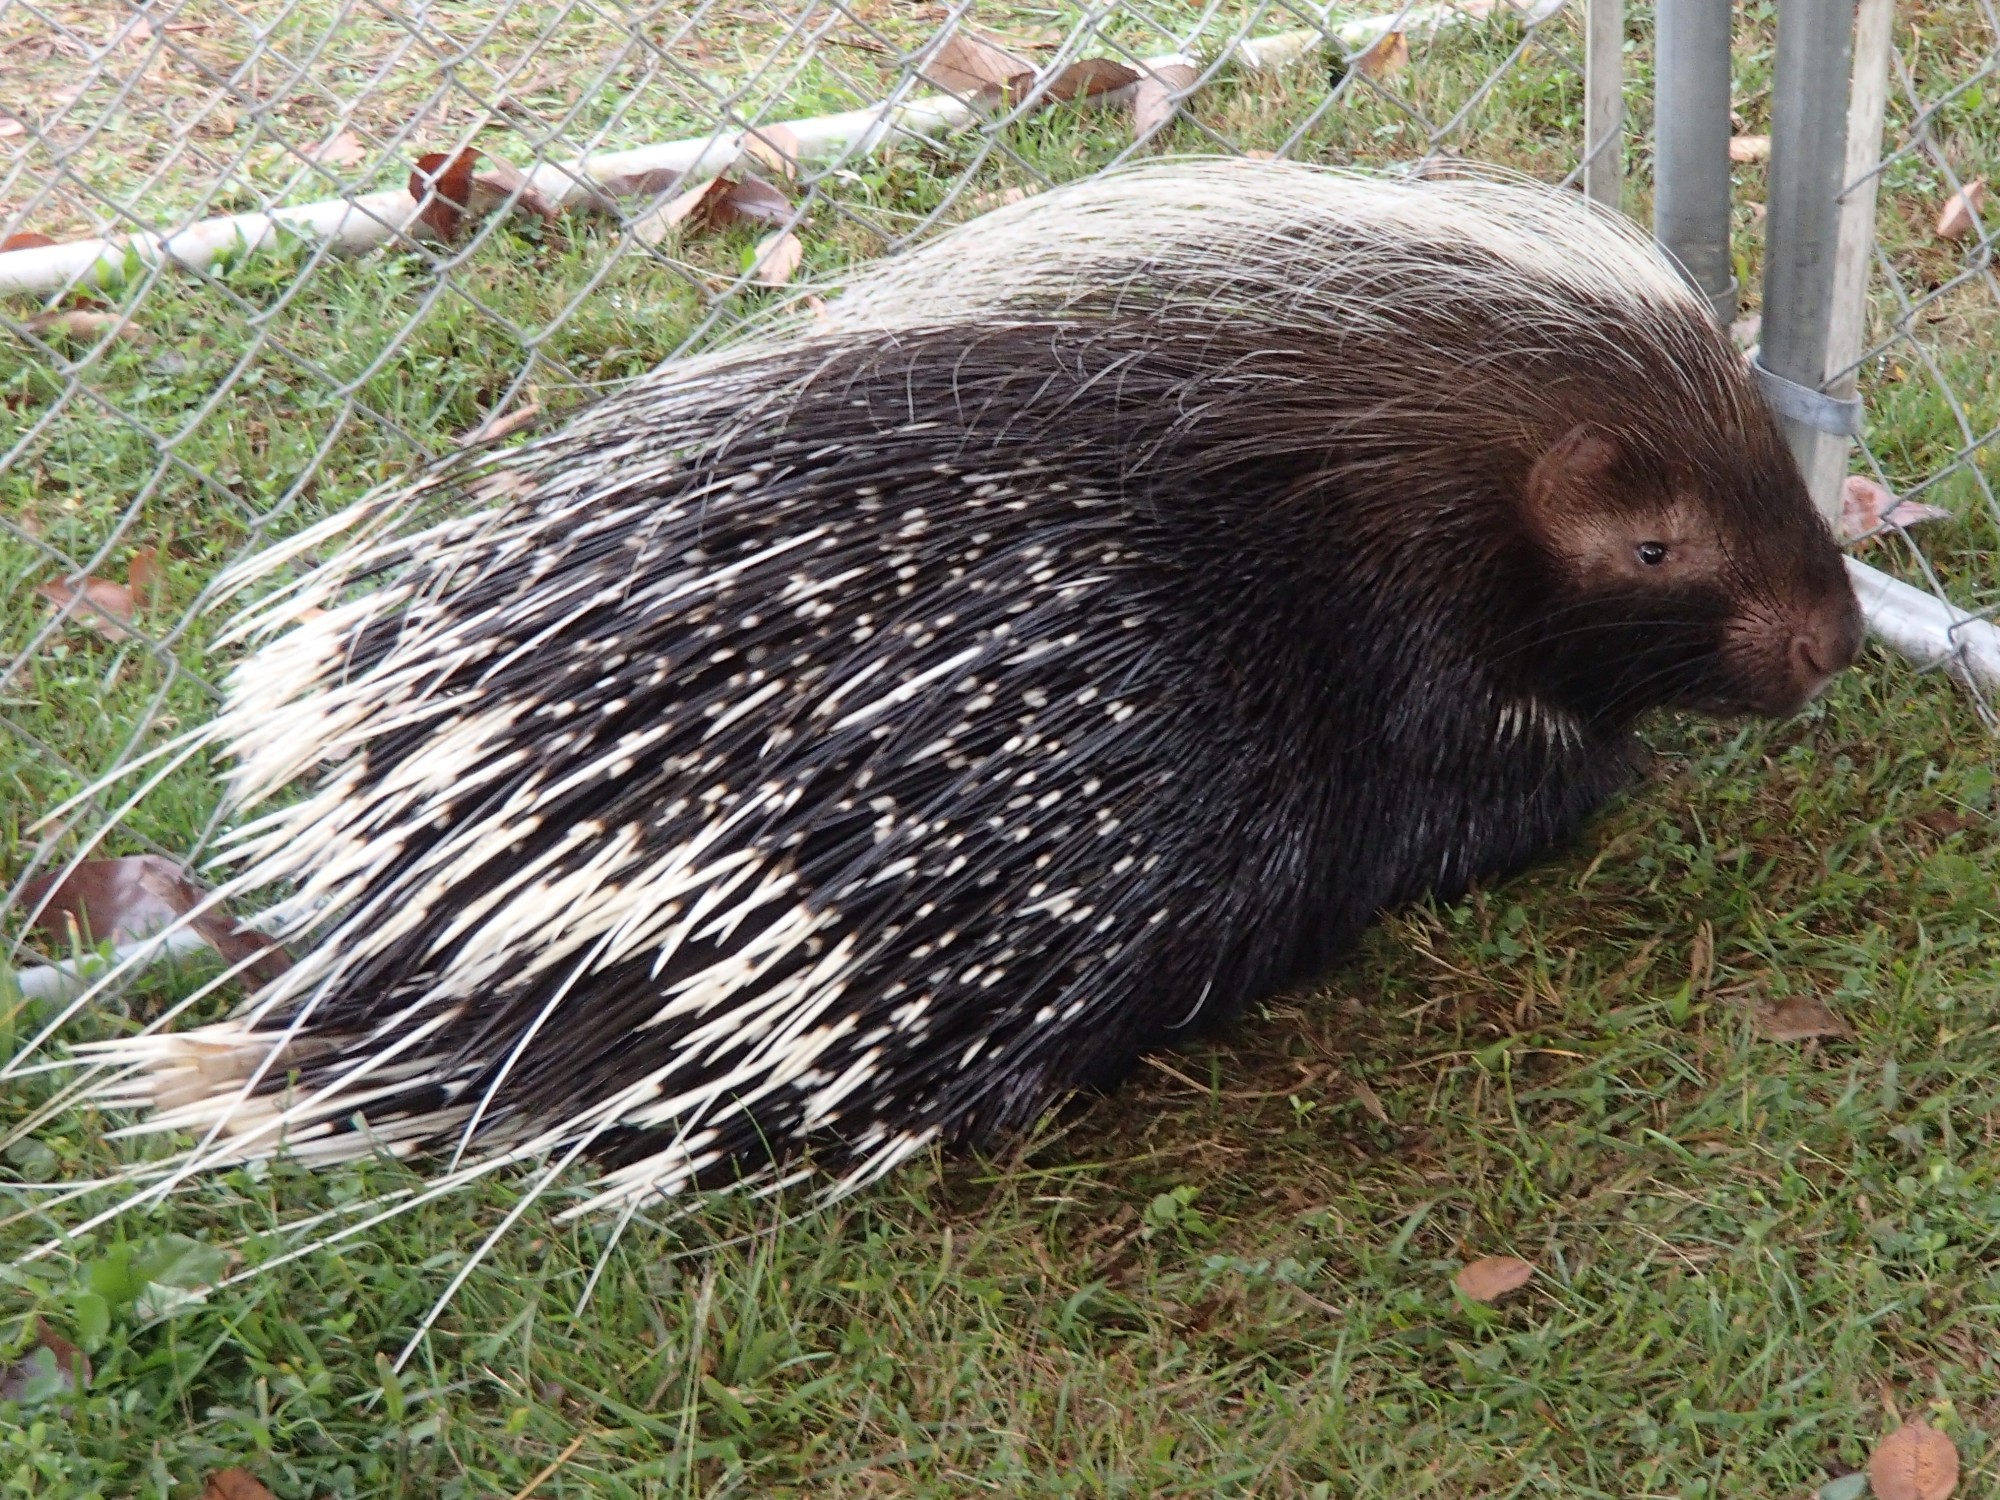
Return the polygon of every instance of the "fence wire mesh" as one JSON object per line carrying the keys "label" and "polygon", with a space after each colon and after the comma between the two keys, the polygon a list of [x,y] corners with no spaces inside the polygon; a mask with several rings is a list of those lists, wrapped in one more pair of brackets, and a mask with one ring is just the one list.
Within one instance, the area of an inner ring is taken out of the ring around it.
{"label": "fence wire mesh", "polygon": [[[1872,174],[1877,192],[1873,259],[1862,356],[1854,368],[1867,417],[1842,519],[1863,558],[1927,589],[1975,620],[1991,620],[2000,607],[2000,579],[1992,564],[2000,529],[2000,461],[2000,282],[1995,263],[2000,221],[1986,201],[1985,185],[2000,164],[2000,10],[1986,0],[1953,6],[1898,6],[1889,64],[1888,106],[1881,161]],[[1988,725],[2000,725],[1992,683],[1965,681]]]}
{"label": "fence wire mesh", "polygon": [[[0,580],[0,765],[9,941],[15,965],[66,954],[72,938],[30,924],[36,880],[89,852],[197,860],[216,829],[214,766],[191,761],[132,806],[121,782],[37,828],[36,819],[208,715],[226,664],[207,594],[230,561],[476,435],[494,438],[531,409],[553,416],[868,259],[1018,195],[1162,150],[1254,153],[1342,164],[1410,164],[1457,156],[1573,184],[1584,162],[1584,20],[1579,5],[1472,0],[1361,11],[1282,0],[1123,0],[1089,7],[805,0],[790,4],[512,0],[481,6],[314,0],[199,0],[124,7],[0,2]],[[2000,520],[1991,459],[2000,394],[1993,226],[1971,184],[1991,168],[2000,114],[1990,103],[2000,32],[1985,0],[1924,6],[1900,27],[1881,215],[1875,327],[1862,375],[1872,417],[1866,459],[1891,492],[1948,510],[1950,518],[1872,545],[1901,572],[1976,610],[2000,601],[1986,558]],[[1650,12],[1626,17],[1627,211],[1646,216]],[[1745,137],[1768,121],[1772,14],[1752,5],[1739,26],[1736,95]],[[1758,164],[1746,160],[1738,186],[1739,279],[1755,287]],[[1972,208],[1968,233],[1939,237],[1939,206],[1954,193]]]}

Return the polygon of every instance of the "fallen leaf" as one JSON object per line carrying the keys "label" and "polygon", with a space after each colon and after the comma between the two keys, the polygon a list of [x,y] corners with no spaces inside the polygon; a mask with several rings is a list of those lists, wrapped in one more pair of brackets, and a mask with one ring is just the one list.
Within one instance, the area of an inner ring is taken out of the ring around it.
{"label": "fallen leaf", "polygon": [[1391,1121],[1378,1095],[1364,1080],[1354,1080],[1352,1087],[1353,1097],[1363,1110],[1380,1124],[1390,1125]]}
{"label": "fallen leaf", "polygon": [[[133,943],[183,918],[203,901],[205,892],[170,860],[150,854],[80,862],[65,878],[61,870],[32,881],[22,888],[19,900],[23,909],[38,912],[29,925],[62,943]],[[233,965],[256,956],[245,973],[263,983],[290,968],[290,955],[255,932],[244,928],[223,910],[212,907],[188,923],[193,931]]]}
{"label": "fallen leaf", "polygon": [[1805,1040],[1822,1037],[1846,1038],[1853,1034],[1846,1023],[1829,1011],[1817,998],[1810,996],[1795,996],[1758,1006],[1755,1024],[1767,1039],[1780,1042]]}
{"label": "fallen leaf", "polygon": [[545,224],[553,225],[559,216],[559,210],[532,182],[526,174],[510,162],[495,160],[472,172],[466,210],[475,217],[486,215],[511,203],[541,218]]}
{"label": "fallen leaf", "polygon": [[531,400],[507,413],[490,417],[471,432],[458,439],[459,446],[468,447],[499,441],[528,425],[540,415],[541,409],[538,402]]}
{"label": "fallen leaf", "polygon": [[361,165],[368,157],[368,149],[354,132],[343,129],[309,153],[308,158],[322,165],[333,167],[351,167]]}
{"label": "fallen leaf", "polygon": [[1494,1301],[1526,1285],[1535,1273],[1531,1263],[1512,1257],[1482,1257],[1466,1265],[1455,1275],[1454,1284],[1459,1292],[1471,1300],[1484,1303]]}
{"label": "fallen leaf", "polygon": [[450,241],[457,233],[470,204],[473,176],[482,153],[467,146],[451,154],[432,152],[420,156],[407,184],[409,195],[421,205],[417,220],[440,238]]}
{"label": "fallen leaf", "polygon": [[147,546],[135,551],[128,565],[127,592],[137,608],[150,607],[164,578],[157,547]]}
{"label": "fallen leaf", "polygon": [[712,231],[742,221],[781,223],[791,215],[791,203],[781,189],[753,178],[740,182],[718,176],[665,200],[632,221],[631,229],[643,244],[656,245],[683,223],[694,233]]}
{"label": "fallen leaf", "polygon": [[0,138],[11,138],[25,133],[26,127],[22,121],[14,118],[0,118]]}
{"label": "fallen leaf", "polygon": [[238,130],[239,118],[236,111],[228,102],[218,100],[207,109],[193,127],[196,133],[207,138],[216,139],[229,137]]}
{"label": "fallen leaf", "polygon": [[1030,64],[968,27],[949,35],[919,68],[919,76],[954,95],[986,100],[994,99],[1032,77],[1034,70]]}
{"label": "fallen leaf", "polygon": [[1199,71],[1188,63],[1171,63],[1151,70],[1139,79],[1132,101],[1133,133],[1135,140],[1144,141],[1167,125],[1179,110],[1181,98],[1198,82]]}
{"label": "fallen leaf", "polygon": [[1713,976],[1714,942],[1712,925],[1705,920],[1698,929],[1691,947],[1689,981],[1690,994],[1698,995],[1709,987]]}
{"label": "fallen leaf", "polygon": [[754,179],[728,183],[726,191],[714,209],[716,228],[742,220],[770,224],[783,224],[792,217],[792,204],[786,194],[774,185]]}
{"label": "fallen leaf", "polygon": [[1886,525],[1906,527],[1934,520],[1951,519],[1951,511],[1923,503],[1897,498],[1878,482],[1863,475],[1850,475],[1843,483],[1840,527],[1843,538],[1851,541],[1870,535]]}
{"label": "fallen leaf", "polygon": [[797,136],[789,127],[779,123],[758,125],[745,133],[744,151],[754,161],[790,181],[797,179],[801,149]]}
{"label": "fallen leaf", "polygon": [[976,194],[967,200],[967,207],[975,214],[985,213],[1008,204],[1022,201],[1029,195],[1031,190],[1017,186]]}
{"label": "fallen leaf", "polygon": [[1974,179],[1964,184],[1945,204],[1935,225],[1934,233],[1938,238],[1950,241],[1963,239],[1976,232],[1978,225],[1977,215],[1983,203],[1985,188],[1983,179]]}
{"label": "fallen leaf", "polygon": [[1095,57],[1080,59],[1067,64],[1044,81],[1041,87],[1042,98],[1058,102],[1068,102],[1115,91],[1132,85],[1143,76],[1139,70],[1110,58]]}
{"label": "fallen leaf", "polygon": [[0,253],[11,251],[45,247],[57,243],[52,237],[34,232],[24,231],[10,234],[0,239]]}
{"label": "fallen leaf", "polygon": [[1274,161],[1278,159],[1277,153],[1268,150],[1258,149],[1246,149],[1241,154],[1247,159],[1267,161]]}
{"label": "fallen leaf", "polygon": [[614,174],[596,180],[596,190],[590,195],[593,203],[599,198],[608,200],[626,197],[656,197],[676,187],[684,175],[679,169],[653,168],[627,173]]}
{"label": "fallen leaf", "polygon": [[1943,808],[1937,808],[1918,815],[1916,821],[1938,835],[1945,837],[1983,827],[1990,820],[1982,816],[1964,814]]}
{"label": "fallen leaf", "polygon": [[661,201],[632,220],[630,227],[635,238],[642,244],[650,246],[660,244],[683,222],[698,215],[707,216],[706,204],[728,191],[724,180],[718,177],[688,187]]}
{"label": "fallen leaf", "polygon": [[1905,1424],[1884,1438],[1870,1457],[1867,1470],[1875,1500],[1947,1500],[1956,1490],[1959,1477],[1959,1456],[1952,1440],[1920,1419]]}
{"label": "fallen leaf", "polygon": [[55,1333],[38,1316],[35,1341],[19,1359],[0,1369],[0,1401],[40,1403],[87,1387],[92,1376],[89,1359],[77,1347]]}
{"label": "fallen leaf", "polygon": [[779,230],[759,240],[753,253],[750,281],[755,285],[778,288],[790,281],[802,263],[804,245],[791,230]]}
{"label": "fallen leaf", "polygon": [[275,1500],[270,1491],[246,1471],[239,1468],[232,1468],[208,1474],[204,1488],[196,1500]]}
{"label": "fallen leaf", "polygon": [[1856,1472],[1831,1480],[1816,1491],[1813,1500],[1862,1500],[1870,1487],[1866,1472]]}
{"label": "fallen leaf", "polygon": [[130,319],[115,313],[82,308],[68,308],[44,312],[28,319],[23,326],[31,333],[52,335],[80,340],[96,338],[101,335],[128,340],[136,338],[139,332],[138,325]]}
{"label": "fallen leaf", "polygon": [[1379,80],[1391,77],[1405,70],[1410,62],[1410,54],[1406,34],[1399,30],[1390,30],[1385,32],[1359,54],[1350,59],[1351,68],[1366,76]]}
{"label": "fallen leaf", "polygon": [[36,593],[48,601],[56,612],[71,611],[70,618],[112,641],[130,639],[133,633],[130,628],[136,611],[133,592],[128,585],[92,577],[46,582],[37,586]]}
{"label": "fallen leaf", "polygon": [[1731,137],[1728,149],[1729,161],[1738,164],[1750,164],[1767,160],[1770,154],[1771,138],[1766,135],[1741,135]]}

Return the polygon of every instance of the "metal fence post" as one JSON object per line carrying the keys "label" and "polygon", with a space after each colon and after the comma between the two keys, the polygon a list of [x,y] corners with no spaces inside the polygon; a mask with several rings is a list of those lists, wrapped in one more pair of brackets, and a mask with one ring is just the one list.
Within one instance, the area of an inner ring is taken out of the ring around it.
{"label": "metal fence post", "polygon": [[[1895,9],[1894,0],[1859,0],[1856,24],[1825,368],[1824,388],[1832,396],[1849,401],[1857,395],[1857,368],[1866,339],[1869,276],[1874,260],[1877,187],[1888,89],[1889,60]],[[1848,444],[1844,439],[1816,444],[1814,468],[1805,475],[1815,496],[1838,492],[1848,471]]]}
{"label": "metal fence post", "polygon": [[1620,207],[1622,186],[1623,70],[1623,0],[1588,0],[1586,19],[1584,162],[1582,180],[1585,197],[1614,210]]}
{"label": "metal fence post", "polygon": [[1693,285],[1708,299],[1717,322],[1725,326],[1734,318],[1738,299],[1730,246],[1731,170],[1729,158],[1731,78],[1732,0],[1674,0],[1656,7],[1655,74],[1655,238],[1674,256]]}
{"label": "metal fence post", "polygon": [[[1802,471],[1811,477],[1829,470],[1821,449],[1836,446],[1842,454],[1854,424],[1855,406],[1823,395],[1845,149],[1851,46],[1856,0],[1781,0],[1773,75],[1773,135],[1767,197],[1767,237],[1759,363],[1766,393],[1781,419]],[[1837,522],[1840,499],[1838,485],[1813,498]]]}

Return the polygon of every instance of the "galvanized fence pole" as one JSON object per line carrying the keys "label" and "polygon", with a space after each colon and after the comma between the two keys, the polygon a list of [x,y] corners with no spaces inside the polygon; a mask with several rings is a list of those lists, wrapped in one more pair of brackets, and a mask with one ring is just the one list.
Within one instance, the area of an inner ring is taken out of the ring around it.
{"label": "galvanized fence pole", "polygon": [[[1869,276],[1874,261],[1877,195],[1889,77],[1889,62],[1895,6],[1894,0],[1859,0],[1838,212],[1835,258],[1823,387],[1837,400],[1856,398],[1858,369],[1866,338]],[[1816,468],[1806,474],[1814,495],[1837,493],[1848,471],[1849,443],[1842,438],[1815,444]]]}
{"label": "galvanized fence pole", "polygon": [[1623,79],[1623,0],[1588,0],[1586,16],[1584,158],[1582,180],[1585,197],[1614,210],[1620,207],[1622,193]]}
{"label": "galvanized fence pole", "polygon": [[1655,238],[1679,263],[1691,283],[1709,302],[1717,322],[1725,326],[1735,317],[1738,295],[1730,244],[1731,187],[1730,142],[1732,0],[1676,0],[1656,8],[1655,63]]}
{"label": "galvanized fence pole", "polygon": [[[1824,395],[1840,211],[1855,0],[1781,0],[1773,72],[1773,134],[1767,194],[1766,249],[1759,369],[1767,397],[1784,422],[1787,437],[1803,471],[1810,476],[1829,472],[1823,449],[1836,448],[1841,454],[1857,424],[1858,403]],[[1830,519],[1838,520],[1840,493],[1838,484],[1813,496]]]}

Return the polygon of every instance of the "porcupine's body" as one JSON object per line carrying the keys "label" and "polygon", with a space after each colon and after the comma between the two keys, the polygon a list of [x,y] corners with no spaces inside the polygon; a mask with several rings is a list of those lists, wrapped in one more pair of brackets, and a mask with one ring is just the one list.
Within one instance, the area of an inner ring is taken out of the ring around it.
{"label": "porcupine's body", "polygon": [[375,499],[276,555],[345,547],[265,611],[267,629],[306,617],[240,668],[224,720],[241,806],[303,778],[310,794],[245,830],[243,886],[291,879],[305,957],[234,1022],[114,1047],[149,1066],[114,1097],[157,1107],[151,1126],[222,1131],[223,1155],[289,1148],[322,1159],[374,1148],[581,1153],[604,1169],[603,1198],[783,1173],[807,1145],[835,1188],[866,1180],[927,1142],[979,1139],[1030,1120],[1064,1091],[1325,965],[1382,909],[1513,869],[1566,839],[1630,774],[1632,718],[1659,703],[1788,712],[1854,654],[1858,626],[1839,560],[1743,371],[1668,267],[1626,231],[1550,194],[1484,185],[1392,184],[1255,164],[1182,163],[1141,170],[1016,206],[864,279],[814,329],[665,369],[472,480],[473,511],[419,530],[401,518],[466,480]]}

